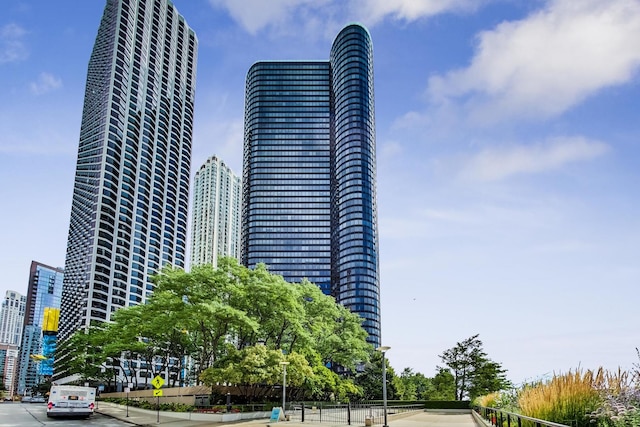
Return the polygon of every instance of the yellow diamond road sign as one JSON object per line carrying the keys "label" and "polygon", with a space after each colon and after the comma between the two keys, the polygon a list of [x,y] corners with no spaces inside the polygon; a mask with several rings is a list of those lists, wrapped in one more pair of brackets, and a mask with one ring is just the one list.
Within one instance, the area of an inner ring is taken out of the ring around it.
{"label": "yellow diamond road sign", "polygon": [[162,397],[163,395],[163,390],[161,389],[155,389],[157,390],[153,390],[153,396],[156,397]]}
{"label": "yellow diamond road sign", "polygon": [[164,383],[164,379],[159,375],[157,375],[151,382],[154,387],[154,388],[158,389],[161,388]]}

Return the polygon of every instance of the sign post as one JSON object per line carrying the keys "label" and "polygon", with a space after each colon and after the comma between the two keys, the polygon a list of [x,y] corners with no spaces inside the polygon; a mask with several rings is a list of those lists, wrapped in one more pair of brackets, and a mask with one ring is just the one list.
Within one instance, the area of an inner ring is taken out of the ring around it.
{"label": "sign post", "polygon": [[125,388],[126,398],[126,417],[129,417],[128,403],[130,390],[131,389],[133,385],[132,383],[128,383],[128,387]]}
{"label": "sign post", "polygon": [[155,390],[153,391],[153,395],[158,398],[157,399],[157,423],[159,423],[160,422],[159,417],[159,399],[163,394],[161,388],[164,383],[164,379],[159,375],[157,375],[151,382]]}

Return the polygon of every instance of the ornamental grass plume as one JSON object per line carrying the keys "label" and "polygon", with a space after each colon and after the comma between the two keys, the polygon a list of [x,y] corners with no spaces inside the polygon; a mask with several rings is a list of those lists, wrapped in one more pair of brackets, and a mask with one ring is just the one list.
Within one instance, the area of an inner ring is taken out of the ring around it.
{"label": "ornamental grass plume", "polygon": [[581,427],[589,425],[591,412],[597,409],[601,402],[599,391],[605,386],[607,378],[604,370],[600,368],[595,373],[589,369],[583,373],[581,369],[558,375],[554,374],[553,378],[548,382],[540,383],[525,389],[521,393],[518,400],[521,413],[527,416],[544,420]]}
{"label": "ornamental grass plume", "polygon": [[478,406],[492,408],[497,408],[498,406],[497,404],[500,399],[500,392],[495,392],[487,395],[477,397],[474,401],[474,406]]}

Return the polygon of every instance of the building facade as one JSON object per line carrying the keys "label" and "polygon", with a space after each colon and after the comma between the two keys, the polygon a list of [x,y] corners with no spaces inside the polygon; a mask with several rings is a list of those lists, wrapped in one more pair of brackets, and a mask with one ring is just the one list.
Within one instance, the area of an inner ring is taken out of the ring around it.
{"label": "building facade", "polygon": [[26,297],[18,292],[12,291],[6,291],[5,297],[0,307],[0,357],[2,357],[2,380],[10,398],[16,394],[16,379],[19,357],[19,349],[21,342],[26,304]]}
{"label": "building facade", "polygon": [[19,359],[17,382],[17,393],[23,395],[53,374],[53,365],[57,332],[51,328],[50,316],[59,316],[64,274],[64,269],[52,267],[32,260],[30,271],[22,336]]}
{"label": "building facade", "polygon": [[2,376],[2,381],[5,387],[7,396],[12,399],[17,396],[16,389],[16,377],[19,360],[19,346],[0,344],[0,373]]}
{"label": "building facade", "polygon": [[5,297],[0,308],[0,344],[12,346],[20,346],[26,306],[26,297],[18,292],[12,291],[6,291]]}
{"label": "building facade", "polygon": [[346,27],[338,34],[331,49],[329,61],[265,61],[254,64],[248,72],[246,86],[243,179],[242,263],[250,267],[263,261],[273,273],[282,275],[288,282],[299,282],[305,277],[364,319],[363,326],[369,333],[369,342],[376,346],[380,344],[380,319],[376,190],[375,128],[372,42],[368,31],[362,25],[354,24]]}
{"label": "building facade", "polygon": [[[92,53],[89,61],[73,195],[62,298],[59,338],[64,341],[77,330],[87,328],[92,321],[108,321],[112,313],[122,307],[144,303],[154,288],[149,278],[165,265],[185,266],[190,167],[197,53],[197,37],[170,0],[107,0]],[[59,381],[66,375],[62,367],[65,357],[63,353],[56,362],[55,378]]]}
{"label": "building facade", "polygon": [[206,264],[217,266],[217,256],[230,256],[240,260],[241,192],[241,179],[219,158],[213,156],[208,158],[195,174],[192,204],[193,208],[192,214],[191,250],[190,266]]}

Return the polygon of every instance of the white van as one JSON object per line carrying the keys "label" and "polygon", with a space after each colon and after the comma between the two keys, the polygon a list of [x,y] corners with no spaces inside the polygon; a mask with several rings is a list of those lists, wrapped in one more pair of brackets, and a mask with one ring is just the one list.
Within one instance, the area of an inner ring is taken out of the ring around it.
{"label": "white van", "polygon": [[91,387],[72,386],[62,385],[55,385],[50,388],[47,409],[47,417],[66,416],[80,416],[88,417],[93,414],[95,405],[96,389]]}

